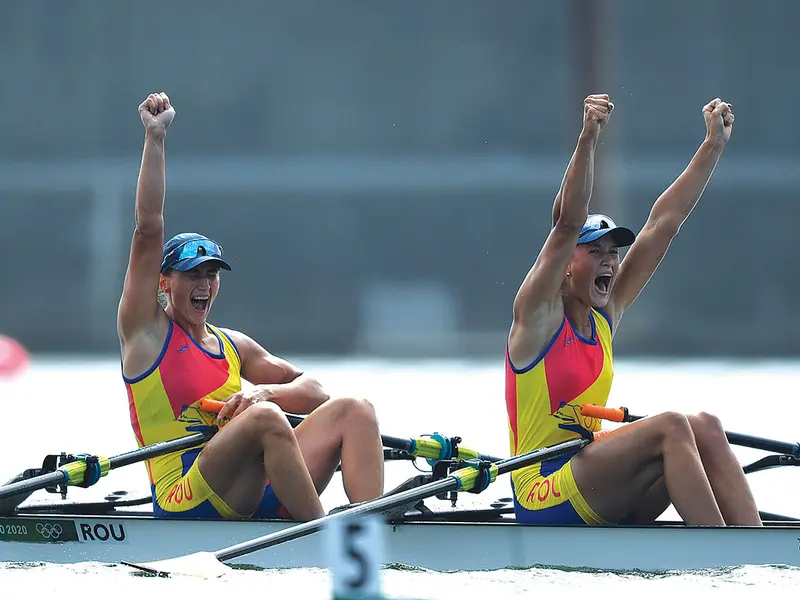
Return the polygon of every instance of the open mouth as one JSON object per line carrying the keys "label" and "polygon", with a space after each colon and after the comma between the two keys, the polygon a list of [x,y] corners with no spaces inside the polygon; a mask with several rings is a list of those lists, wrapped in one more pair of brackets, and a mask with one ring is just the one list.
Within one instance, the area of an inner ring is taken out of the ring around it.
{"label": "open mouth", "polygon": [[612,278],[610,274],[603,274],[595,278],[594,283],[599,292],[603,294],[607,294],[609,290]]}
{"label": "open mouth", "polygon": [[198,311],[203,312],[207,309],[209,302],[209,296],[197,295],[199,296],[192,296],[191,301],[193,308]]}

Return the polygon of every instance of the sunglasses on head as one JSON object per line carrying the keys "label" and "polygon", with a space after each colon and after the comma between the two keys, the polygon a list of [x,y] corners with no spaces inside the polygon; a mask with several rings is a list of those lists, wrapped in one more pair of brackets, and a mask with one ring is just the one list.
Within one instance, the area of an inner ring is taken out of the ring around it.
{"label": "sunglasses on head", "polygon": [[205,239],[201,240],[194,240],[183,243],[172,250],[166,255],[162,263],[162,267],[176,264],[184,260],[198,257],[199,256],[207,256],[221,259],[223,250],[220,245],[210,240]]}
{"label": "sunglasses on head", "polygon": [[617,227],[616,223],[610,218],[604,215],[596,215],[587,220],[587,221],[584,225],[579,236],[579,238],[598,230],[607,229],[613,229]]}

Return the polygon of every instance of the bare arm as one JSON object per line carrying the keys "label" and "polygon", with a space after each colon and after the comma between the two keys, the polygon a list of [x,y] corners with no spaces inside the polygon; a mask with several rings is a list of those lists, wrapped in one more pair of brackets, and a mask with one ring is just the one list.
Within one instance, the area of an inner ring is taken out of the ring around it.
{"label": "bare arm", "polygon": [[152,94],[140,105],[139,110],[146,132],[141,165],[137,186],[135,214],[135,225],[128,266],[118,310],[118,333],[123,344],[141,333],[155,328],[160,308],[157,301],[157,295],[164,234],[163,209],[165,190],[165,143],[166,131],[174,116],[175,112],[165,94]]}
{"label": "bare arm", "polygon": [[[240,332],[229,330],[224,330],[234,342],[240,354],[241,362],[241,373],[243,378],[256,386],[256,390],[247,394],[256,396],[252,400],[273,402],[285,411],[307,415],[330,398],[317,380],[303,372],[288,361],[272,354],[251,338]],[[232,404],[219,413],[219,418],[235,413],[237,405]]]}
{"label": "bare arm", "polygon": [[[554,227],[558,221],[560,216],[562,198],[567,176],[569,172],[569,166],[565,173],[561,185],[554,200],[552,212],[552,221],[551,226]],[[571,159],[570,166],[572,163]],[[573,159],[574,161],[574,154]]]}
{"label": "bare arm", "polygon": [[514,319],[509,336],[509,352],[512,362],[519,367],[525,366],[534,360],[558,328],[563,317],[563,308],[560,291],[566,269],[572,257],[580,230],[588,215],[588,206],[592,193],[595,150],[599,134],[613,109],[607,95],[588,96],[584,103],[584,124],[575,150],[566,171],[560,192],[554,207],[554,225],[535,263],[524,279],[515,298],[513,310]]}
{"label": "bare arm", "polygon": [[707,127],[707,136],[685,170],[662,194],[655,202],[645,225],[622,262],[618,278],[614,286],[608,308],[615,325],[630,305],[635,301],[654,273],[681,227],[697,204],[707,185],[730,137],[734,116],[729,104],[716,99],[704,107],[703,112]]}

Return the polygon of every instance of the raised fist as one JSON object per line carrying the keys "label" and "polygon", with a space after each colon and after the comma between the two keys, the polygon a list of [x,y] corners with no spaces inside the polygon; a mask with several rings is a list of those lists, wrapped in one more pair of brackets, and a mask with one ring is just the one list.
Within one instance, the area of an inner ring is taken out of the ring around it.
{"label": "raised fist", "polygon": [[172,121],[175,115],[175,110],[166,94],[162,92],[149,95],[147,99],[139,105],[138,110],[143,124],[148,133],[165,133]]}
{"label": "raised fist", "polygon": [[732,130],[732,126],[735,118],[732,109],[732,105],[723,101],[719,98],[716,98],[703,107],[703,115],[706,123],[707,131],[707,139],[727,143],[730,138]]}
{"label": "raised fist", "polygon": [[603,129],[611,115],[614,105],[609,99],[607,94],[589,95],[584,101],[584,119],[583,126],[584,132],[593,135],[597,135]]}

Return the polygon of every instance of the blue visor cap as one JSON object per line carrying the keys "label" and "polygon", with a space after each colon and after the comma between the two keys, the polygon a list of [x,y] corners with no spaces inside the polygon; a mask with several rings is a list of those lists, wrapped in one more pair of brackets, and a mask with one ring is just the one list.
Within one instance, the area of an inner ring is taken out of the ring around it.
{"label": "blue visor cap", "polygon": [[222,259],[223,249],[218,243],[207,237],[197,233],[182,233],[173,237],[164,245],[161,272],[164,273],[169,270],[188,271],[207,261],[216,261],[220,268],[231,271],[230,265]]}
{"label": "blue visor cap", "polygon": [[593,214],[588,216],[578,238],[578,244],[584,244],[592,242],[608,234],[612,235],[612,240],[615,246],[620,247],[626,247],[632,245],[636,238],[634,232],[628,228],[617,226],[611,218],[605,215],[599,214]]}

